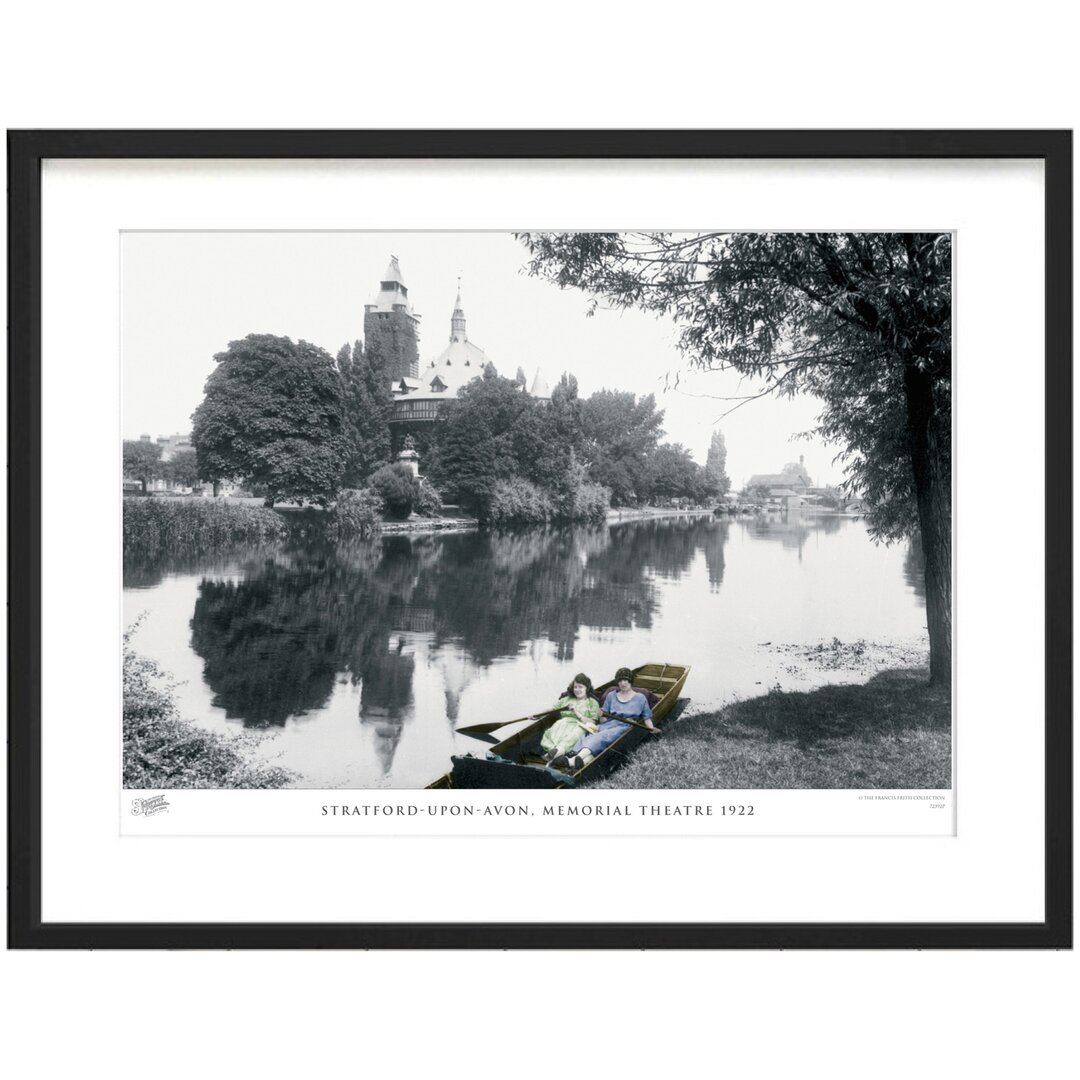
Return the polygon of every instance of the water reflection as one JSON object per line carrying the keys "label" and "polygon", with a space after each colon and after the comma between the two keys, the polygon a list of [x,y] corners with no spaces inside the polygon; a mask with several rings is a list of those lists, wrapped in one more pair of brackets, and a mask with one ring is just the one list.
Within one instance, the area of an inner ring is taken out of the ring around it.
{"label": "water reflection", "polygon": [[[707,686],[753,688],[760,678],[746,664],[753,642],[792,639],[792,635],[872,634],[859,582],[880,579],[881,553],[870,545],[863,526],[834,516],[790,514],[766,519],[729,521],[703,517],[621,522],[603,526],[391,536],[339,547],[320,545],[237,548],[224,555],[188,552],[157,559],[128,554],[123,572],[132,612],[151,611],[150,634],[160,635],[155,657],[192,686],[180,708],[189,715],[206,714],[206,703],[247,727],[291,732],[292,765],[314,786],[419,786],[437,775],[456,745],[458,723],[525,714],[564,685],[571,662],[597,666],[596,677],[605,677],[621,663],[661,659],[696,663],[694,697],[703,700]],[[876,598],[872,618],[919,629],[924,619],[896,601],[890,610]],[[922,596],[921,563],[910,550],[896,576],[898,590]],[[835,544],[807,549],[814,534],[838,539]],[[186,632],[178,642],[177,618]]]}
{"label": "water reflection", "polygon": [[738,524],[751,532],[755,539],[778,542],[786,548],[796,551],[801,562],[805,544],[812,533],[834,534],[840,530],[841,518],[834,514],[809,513],[795,509],[779,514],[759,515],[750,520],[741,520]]}
{"label": "water reflection", "polygon": [[[417,537],[398,536],[345,548],[291,549],[245,560],[227,581],[203,576],[191,621],[191,645],[204,662],[203,676],[215,695],[212,703],[251,726],[277,725],[325,706],[340,672],[362,686],[360,720],[373,724],[389,754],[411,709],[415,660],[407,644],[415,634],[429,637],[434,648],[453,644],[479,667],[520,654],[527,643],[542,638],[554,643],[558,657],[571,661],[581,628],[649,628],[657,606],[653,575],[679,576],[706,541],[715,565],[718,530],[710,521],[676,531],[674,544],[664,543],[665,532],[655,527],[577,528]],[[447,716],[456,719],[455,689],[448,688]],[[147,570],[133,568],[128,580],[146,580]]]}

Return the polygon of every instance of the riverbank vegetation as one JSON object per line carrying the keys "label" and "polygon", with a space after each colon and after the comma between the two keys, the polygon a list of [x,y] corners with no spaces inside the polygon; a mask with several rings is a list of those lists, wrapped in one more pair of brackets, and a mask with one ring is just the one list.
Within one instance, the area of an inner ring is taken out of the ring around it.
{"label": "riverbank vegetation", "polygon": [[272,510],[250,504],[195,497],[184,499],[127,498],[123,500],[123,534],[125,550],[219,546],[232,543],[248,543],[284,539],[288,531],[283,518]]}
{"label": "riverbank vegetation", "polygon": [[946,789],[951,787],[951,725],[949,688],[929,683],[926,668],[883,671],[862,685],[830,685],[808,692],[774,690],[762,696],[735,702],[720,710],[689,715],[674,722],[664,733],[641,746],[625,766],[595,786],[619,789],[676,788],[731,789]]}
{"label": "riverbank vegetation", "polygon": [[[163,478],[190,485],[235,481],[262,498],[269,509],[282,502],[331,507],[341,490],[372,489],[381,497],[386,518],[403,521],[413,513],[437,515],[445,498],[484,522],[504,524],[601,520],[609,505],[640,505],[652,499],[706,501],[727,489],[722,436],[710,446],[708,466],[700,466],[682,444],[660,442],[664,414],[651,394],[639,398],[631,392],[602,390],[582,400],[574,376],[564,374],[548,400],[525,394],[522,377],[502,379],[491,364],[440,406],[438,419],[408,431],[391,429],[390,364],[396,345],[375,329],[367,342],[342,347],[335,359],[317,346],[267,334],[251,334],[215,356],[218,365],[206,385],[205,397],[193,416],[194,471],[186,460],[180,470],[159,461],[158,447],[140,443],[125,448],[125,473],[144,484]],[[427,484],[396,460],[402,445],[421,454]]]}
{"label": "riverbank vegetation", "polygon": [[602,390],[585,399],[580,398],[575,377],[564,374],[546,402],[523,395],[518,382],[500,377],[490,365],[481,378],[467,384],[447,406],[427,446],[427,469],[448,500],[463,506],[484,522],[503,524],[602,520],[610,505],[636,505],[654,498],[688,497],[695,502],[713,497],[722,488],[722,464],[711,471],[697,464],[680,444],[660,444],[664,411],[657,409],[652,394],[638,399],[633,393]]}
{"label": "riverbank vegetation", "polygon": [[328,526],[329,538],[335,540],[347,540],[358,537],[370,537],[379,531],[383,512],[383,504],[378,494],[369,488],[355,490],[349,489],[340,493],[329,516],[330,520]]}
{"label": "riverbank vegetation", "polygon": [[244,736],[223,736],[202,730],[180,717],[165,676],[156,664],[132,650],[126,634],[123,658],[123,783],[125,788],[145,789],[198,788],[279,788],[288,785],[295,777],[293,772],[255,760],[250,743]]}

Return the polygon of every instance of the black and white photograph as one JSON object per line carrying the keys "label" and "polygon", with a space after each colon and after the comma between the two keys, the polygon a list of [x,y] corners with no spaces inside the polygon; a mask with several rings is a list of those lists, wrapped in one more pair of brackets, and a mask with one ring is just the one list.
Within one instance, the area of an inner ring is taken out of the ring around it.
{"label": "black and white photograph", "polygon": [[836,789],[949,792],[953,786],[952,661],[952,293],[954,238],[951,232],[627,231],[125,231],[120,238],[123,517],[123,784],[125,789],[577,789],[585,802],[591,791]]}

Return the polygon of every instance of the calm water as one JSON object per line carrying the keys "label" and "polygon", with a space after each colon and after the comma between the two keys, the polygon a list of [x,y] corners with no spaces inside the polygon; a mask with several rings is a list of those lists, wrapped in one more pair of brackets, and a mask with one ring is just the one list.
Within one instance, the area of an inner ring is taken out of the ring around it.
{"label": "calm water", "polygon": [[387,537],[342,548],[276,548],[125,564],[125,622],[144,616],[132,644],[182,682],[175,694],[182,714],[210,729],[259,731],[261,755],[302,775],[301,787],[421,787],[447,769],[451,752],[482,750],[485,744],[453,732],[458,725],[523,715],[550,704],[578,669],[604,681],[620,666],[660,660],[694,665],[686,691],[696,709],[759,693],[776,683],[801,688],[837,675],[795,671],[775,646],[861,640],[919,646],[926,641],[924,603],[919,563],[907,546],[875,547],[859,520],[793,513],[768,519],[726,521],[697,517],[497,534],[471,532]]}

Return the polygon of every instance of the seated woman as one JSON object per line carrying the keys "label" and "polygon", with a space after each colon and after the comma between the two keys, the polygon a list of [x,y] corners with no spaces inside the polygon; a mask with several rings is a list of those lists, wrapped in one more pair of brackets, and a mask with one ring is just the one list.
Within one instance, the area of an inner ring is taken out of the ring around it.
{"label": "seated woman", "polygon": [[632,726],[627,720],[641,721],[652,733],[659,733],[652,720],[652,713],[647,697],[634,689],[631,682],[633,675],[632,669],[623,667],[616,672],[616,688],[609,691],[604,700],[602,708],[603,719],[597,731],[579,738],[566,758],[556,757],[550,763],[555,767],[567,767],[575,771],[588,764]]}
{"label": "seated woman", "polygon": [[568,693],[559,700],[556,706],[560,711],[560,717],[544,733],[541,740],[541,748],[545,753],[545,761],[549,762],[557,757],[565,755],[585,733],[597,732],[599,724],[600,706],[592,695],[593,687],[590,679],[582,672],[575,676]]}

